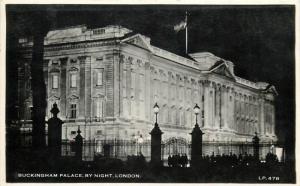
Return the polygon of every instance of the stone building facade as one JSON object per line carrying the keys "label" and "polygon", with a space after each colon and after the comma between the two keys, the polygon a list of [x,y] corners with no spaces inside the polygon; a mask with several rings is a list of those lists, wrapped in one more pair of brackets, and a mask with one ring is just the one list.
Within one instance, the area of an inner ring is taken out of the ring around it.
{"label": "stone building facade", "polygon": [[[147,139],[151,139],[149,133],[154,125],[155,116],[153,112],[153,106],[157,102],[160,108],[158,119],[159,126],[164,133],[162,137],[165,141],[173,137],[179,137],[190,140],[190,133],[195,123],[195,116],[193,108],[197,103],[200,107],[201,111],[198,117],[198,123],[205,134],[202,139],[206,141],[251,141],[256,131],[262,141],[268,142],[277,140],[275,133],[275,113],[274,100],[277,94],[275,87],[267,83],[259,82],[252,82],[235,75],[233,63],[207,52],[189,54],[190,58],[185,58],[151,45],[150,38],[120,26],[110,26],[94,29],[89,29],[85,26],[77,26],[51,31],[47,35],[44,42],[44,74],[47,91],[47,118],[51,117],[50,108],[56,102],[60,111],[58,116],[64,121],[62,139],[73,140],[79,125],[84,139],[91,140],[114,139],[133,139],[138,136]],[[18,98],[19,108],[19,117],[23,123],[30,123],[31,94],[30,89],[30,64],[32,41],[25,39],[20,39],[20,46],[24,48],[24,60],[19,62],[19,94]]]}

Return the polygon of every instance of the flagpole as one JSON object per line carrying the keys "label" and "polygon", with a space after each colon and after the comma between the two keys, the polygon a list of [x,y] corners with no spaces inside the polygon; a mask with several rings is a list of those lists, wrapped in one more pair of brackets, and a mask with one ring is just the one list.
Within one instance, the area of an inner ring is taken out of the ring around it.
{"label": "flagpole", "polygon": [[186,10],[186,15],[185,19],[186,25],[186,54],[188,54],[188,23],[187,20],[188,22],[187,18],[187,14],[188,14]]}

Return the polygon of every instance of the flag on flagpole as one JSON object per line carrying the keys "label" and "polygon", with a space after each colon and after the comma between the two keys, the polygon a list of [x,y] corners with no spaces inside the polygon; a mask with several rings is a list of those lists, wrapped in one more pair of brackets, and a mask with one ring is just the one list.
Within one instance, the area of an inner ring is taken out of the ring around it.
{"label": "flag on flagpole", "polygon": [[186,35],[185,33],[186,37],[185,40],[186,38],[186,54],[188,54],[188,24],[187,26],[188,20],[188,11],[186,11],[185,20],[180,22],[180,23],[174,26],[174,31],[177,33],[180,31],[185,29]]}
{"label": "flag on flagpole", "polygon": [[184,21],[182,21],[178,24],[174,26],[174,30],[175,32],[179,32],[180,30],[184,30],[186,28],[187,24],[186,20]]}

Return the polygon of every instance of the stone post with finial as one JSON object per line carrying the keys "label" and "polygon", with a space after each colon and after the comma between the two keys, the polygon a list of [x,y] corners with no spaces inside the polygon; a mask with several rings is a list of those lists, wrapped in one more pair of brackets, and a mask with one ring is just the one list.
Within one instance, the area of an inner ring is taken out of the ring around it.
{"label": "stone post with finial", "polygon": [[50,112],[52,113],[52,117],[47,121],[48,125],[48,146],[50,150],[50,156],[54,158],[55,159],[59,158],[61,155],[61,150],[62,132],[62,127],[63,121],[57,117],[58,113],[60,112],[58,108],[56,103],[54,103],[52,108]]}
{"label": "stone post with finial", "polygon": [[151,132],[150,131],[151,139],[151,163],[156,166],[161,165],[161,141],[163,132],[160,129],[157,123],[155,123],[155,125]]}
{"label": "stone post with finial", "polygon": [[196,123],[191,133],[190,132],[191,136],[191,166],[195,166],[199,165],[200,162],[202,157],[202,137],[204,133],[201,130],[198,124]]}
{"label": "stone post with finial", "polygon": [[198,166],[202,158],[202,137],[204,133],[201,130],[198,124],[197,115],[198,115],[200,111],[200,107],[196,104],[194,108],[194,112],[196,117],[196,123],[191,133],[191,166],[196,167]]}
{"label": "stone post with finial", "polygon": [[151,164],[155,166],[160,166],[162,165],[161,156],[161,146],[162,136],[163,132],[160,129],[157,122],[157,116],[159,109],[159,105],[158,107],[157,102],[154,107],[154,112],[156,115],[156,119],[154,127],[150,133],[151,137]]}
{"label": "stone post with finial", "polygon": [[253,152],[255,160],[258,160],[259,162],[259,142],[260,140],[257,135],[257,132],[255,132],[255,135],[252,140],[253,146]]}
{"label": "stone post with finial", "polygon": [[82,156],[83,142],[83,138],[80,133],[81,133],[80,128],[80,126],[78,126],[77,135],[74,139],[75,139],[75,156],[76,160],[81,161],[82,161]]}

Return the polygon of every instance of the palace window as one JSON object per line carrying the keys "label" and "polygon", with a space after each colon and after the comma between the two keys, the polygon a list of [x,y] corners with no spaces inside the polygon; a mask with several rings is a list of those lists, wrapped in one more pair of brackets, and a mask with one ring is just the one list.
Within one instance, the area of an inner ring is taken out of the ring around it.
{"label": "palace window", "polygon": [[99,86],[103,85],[103,71],[102,70],[98,70],[96,74],[97,77],[95,78],[97,78],[96,83],[97,86]]}
{"label": "palace window", "polygon": [[95,115],[98,119],[99,118],[103,117],[103,101],[101,100],[96,100],[95,111]]}
{"label": "palace window", "polygon": [[93,34],[98,35],[104,34],[105,33],[105,29],[95,29],[97,30],[93,30]]}
{"label": "palace window", "polygon": [[57,89],[58,87],[58,75],[53,75],[52,78],[52,87],[53,89]]}
{"label": "palace window", "polygon": [[71,80],[70,84],[72,89],[73,88],[76,88],[77,86],[77,81],[76,83],[77,77],[77,75],[75,74],[71,74],[70,82]]}
{"label": "palace window", "polygon": [[76,118],[77,111],[76,104],[71,104],[71,116],[69,117],[73,118]]}

